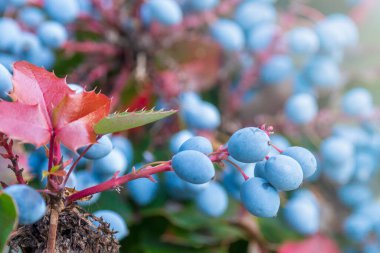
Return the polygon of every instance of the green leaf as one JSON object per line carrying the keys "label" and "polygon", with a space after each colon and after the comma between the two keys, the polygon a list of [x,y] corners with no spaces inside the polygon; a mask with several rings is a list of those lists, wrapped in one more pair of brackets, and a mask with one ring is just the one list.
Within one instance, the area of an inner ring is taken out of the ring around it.
{"label": "green leaf", "polygon": [[4,193],[0,193],[0,222],[1,226],[0,233],[0,252],[4,252],[4,250],[6,246],[7,241],[12,231],[16,228],[17,224],[17,210],[15,204],[10,196]]}
{"label": "green leaf", "polygon": [[97,134],[105,134],[123,131],[145,125],[164,118],[176,113],[176,110],[172,110],[166,111],[161,110],[157,111],[151,110],[149,111],[144,111],[128,112],[116,113],[108,116],[99,121],[95,126],[94,129]]}

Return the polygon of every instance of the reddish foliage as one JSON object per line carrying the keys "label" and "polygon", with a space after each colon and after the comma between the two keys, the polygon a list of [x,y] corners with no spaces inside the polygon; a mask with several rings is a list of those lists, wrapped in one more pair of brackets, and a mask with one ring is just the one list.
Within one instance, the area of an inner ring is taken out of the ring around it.
{"label": "reddish foliage", "polygon": [[75,150],[79,147],[96,141],[96,136],[93,127],[99,120],[108,115],[110,106],[110,99],[104,95],[93,92],[85,92],[77,94],[69,88],[64,78],[59,78],[52,73],[26,62],[15,62],[14,67],[13,83],[14,89],[10,95],[15,102],[0,101],[0,130],[11,138],[16,139],[33,144],[37,146],[46,145],[49,141],[52,134],[55,133],[57,141],[59,140],[70,149]]}
{"label": "reddish foliage", "polygon": [[297,242],[287,242],[285,243],[279,248],[278,253],[322,253],[320,252],[327,253],[338,253],[342,252],[340,250],[334,241],[327,237],[323,235],[315,235],[310,237],[303,241]]}

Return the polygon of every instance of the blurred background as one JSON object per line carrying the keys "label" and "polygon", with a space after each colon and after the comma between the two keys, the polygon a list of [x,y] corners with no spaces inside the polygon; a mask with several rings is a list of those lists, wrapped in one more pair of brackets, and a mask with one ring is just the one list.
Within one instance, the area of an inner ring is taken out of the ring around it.
{"label": "blurred background", "polygon": [[[177,109],[178,114],[149,126],[106,137],[110,140],[117,155],[95,160],[90,157],[82,161],[70,185],[77,189],[86,188],[104,180],[94,173],[95,167],[116,161],[127,172],[151,162],[170,160],[185,140],[196,135],[207,137],[215,149],[224,144],[237,129],[247,126],[259,126],[272,132],[271,140],[280,150],[292,146],[301,146],[310,150],[318,159],[318,170],[304,182],[300,190],[281,193],[281,208],[277,217],[269,219],[251,216],[241,205],[239,190],[244,178],[227,164],[218,164],[215,181],[223,188],[220,198],[228,201],[222,213],[214,215],[212,206],[202,209],[196,201],[204,189],[192,189],[174,175],[158,175],[156,184],[144,179],[138,185],[127,185],[120,191],[104,192],[81,204],[86,211],[111,210],[120,214],[128,226],[129,235],[121,239],[121,252],[205,252],[210,252],[351,253],[380,253],[380,234],[379,169],[380,155],[379,108],[380,32],[380,2],[375,0],[167,0],[0,0],[0,62],[12,73],[12,63],[18,60],[26,60],[55,72],[59,76],[66,77],[72,88],[80,93],[84,89],[101,91],[112,97],[112,110]],[[44,150],[20,144],[21,161],[36,186],[43,187],[42,172],[48,166]],[[13,179],[5,171],[0,171],[0,177],[10,183]],[[1,87],[1,98],[6,99],[11,87]],[[254,163],[242,169],[254,176]],[[65,160],[78,155],[64,149]],[[279,153],[274,148],[269,156]]]}

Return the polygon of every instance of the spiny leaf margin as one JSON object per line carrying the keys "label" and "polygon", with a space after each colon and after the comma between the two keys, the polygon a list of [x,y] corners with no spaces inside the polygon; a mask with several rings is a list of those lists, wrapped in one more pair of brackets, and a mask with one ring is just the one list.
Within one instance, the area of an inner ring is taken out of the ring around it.
{"label": "spiny leaf margin", "polygon": [[145,125],[162,119],[172,115],[178,111],[176,110],[167,110],[169,111],[161,110],[156,111],[152,110],[143,110],[131,112],[126,111],[119,113],[115,113],[108,116],[99,121],[94,127],[95,133],[100,134],[106,134],[124,131],[130,129]]}

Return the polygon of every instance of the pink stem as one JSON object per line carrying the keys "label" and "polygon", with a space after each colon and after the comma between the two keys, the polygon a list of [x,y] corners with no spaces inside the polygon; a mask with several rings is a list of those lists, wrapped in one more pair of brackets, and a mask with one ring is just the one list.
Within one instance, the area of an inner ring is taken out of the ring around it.
{"label": "pink stem", "polygon": [[272,143],[270,143],[271,146],[280,153],[283,153],[283,150],[279,148]]}
{"label": "pink stem", "polygon": [[53,167],[54,148],[55,146],[55,133],[54,130],[51,136],[49,150],[49,154],[48,167],[48,171],[50,172],[52,167]]}
{"label": "pink stem", "polygon": [[82,190],[71,195],[67,198],[66,202],[71,203],[75,201],[94,194],[108,190],[113,189],[132,180],[140,178],[149,178],[151,175],[162,172],[171,171],[172,169],[171,164],[171,160],[160,165],[153,167],[149,167],[145,169],[136,171],[120,177],[111,179],[95,186]]}
{"label": "pink stem", "polygon": [[[133,180],[140,178],[151,178],[152,175],[163,172],[172,171],[173,169],[171,165],[171,160],[163,163],[159,165],[153,167],[149,167],[135,171],[135,170],[128,174],[120,177],[114,177],[100,184],[82,190],[75,193],[71,195],[66,199],[66,203],[69,204],[73,202],[96,193],[102,192],[107,190],[114,189],[119,186]],[[228,153],[225,149],[221,149],[217,151],[210,154],[210,160],[213,162],[219,162],[228,158]]]}
{"label": "pink stem", "polygon": [[113,57],[117,55],[119,52],[117,48],[107,43],[95,42],[91,41],[83,42],[71,41],[67,41],[63,46],[63,50],[64,48],[67,53],[83,53],[87,54],[91,53],[104,55]]}
{"label": "pink stem", "polygon": [[234,167],[238,169],[238,170],[244,178],[244,179],[246,182],[249,178],[249,176],[247,176],[240,166],[239,166],[235,163],[228,159],[226,161],[233,165]]}

